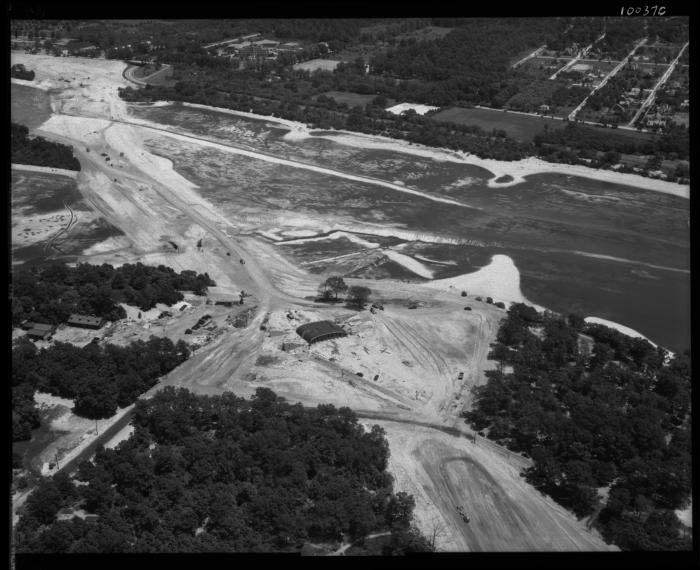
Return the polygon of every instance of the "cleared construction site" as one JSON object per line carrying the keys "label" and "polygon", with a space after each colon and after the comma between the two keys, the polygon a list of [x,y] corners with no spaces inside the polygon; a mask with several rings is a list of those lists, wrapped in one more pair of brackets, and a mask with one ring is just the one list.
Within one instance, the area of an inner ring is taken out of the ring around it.
{"label": "cleared construction site", "polygon": [[[73,146],[83,168],[76,178],[77,188],[91,208],[121,232],[128,243],[90,255],[90,263],[143,263],[208,273],[217,283],[209,298],[188,294],[183,305],[153,309],[153,314],[136,316],[99,329],[99,341],[154,333],[196,344],[195,355],[164,377],[144,398],[167,386],[183,387],[200,394],[220,394],[229,390],[246,397],[263,385],[290,401],[312,406],[324,403],[351,407],[368,427],[377,423],[386,430],[396,490],[414,494],[416,523],[426,535],[434,534],[438,551],[562,550],[573,551],[613,549],[581,521],[527,484],[519,473],[530,461],[475,435],[460,416],[471,404],[471,388],[485,383],[484,371],[496,365],[486,357],[506,310],[479,299],[489,296],[509,302],[519,300],[519,276],[506,261],[497,258],[470,277],[448,283],[426,282],[427,278],[385,279],[345,276],[346,285],[370,287],[372,302],[382,303],[382,310],[359,309],[341,304],[317,302],[318,286],[329,274],[317,274],[286,256],[283,249],[238,222],[245,217],[264,216],[265,205],[251,200],[248,208],[231,217],[209,197],[214,191],[197,184],[176,170],[172,161],[152,151],[153,128],[171,131],[171,144],[196,145],[203,154],[216,143],[135,119],[116,91],[128,82],[123,76],[124,62],[13,54],[12,63],[21,62],[36,70],[39,85],[63,88],[52,100],[53,115],[35,131],[48,139]],[[105,443],[111,445],[130,434],[126,427],[127,409],[100,428],[123,427]],[[95,325],[76,317],[73,324],[87,328]],[[267,150],[265,160],[287,161]],[[91,329],[81,328],[70,334],[96,335]],[[120,157],[110,164],[99,153]],[[90,434],[80,445],[97,440],[98,434]],[[403,256],[391,254],[394,260],[411,265]],[[377,183],[364,175],[362,183]]]}

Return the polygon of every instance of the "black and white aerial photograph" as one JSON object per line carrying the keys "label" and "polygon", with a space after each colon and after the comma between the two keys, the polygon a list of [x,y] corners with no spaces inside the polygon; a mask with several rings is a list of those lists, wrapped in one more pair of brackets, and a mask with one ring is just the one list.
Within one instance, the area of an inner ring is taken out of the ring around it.
{"label": "black and white aerial photograph", "polygon": [[86,552],[119,561],[119,554],[285,554],[340,557],[436,556],[458,553],[484,561],[492,554],[604,553],[606,563],[633,553],[685,563],[697,555],[693,531],[691,415],[690,17],[667,5],[610,5],[604,13],[573,15],[425,17],[348,16],[260,17],[175,19],[63,19],[9,11],[11,150],[8,178],[8,270],[11,329],[11,564],[15,567],[78,568],[66,562]]}

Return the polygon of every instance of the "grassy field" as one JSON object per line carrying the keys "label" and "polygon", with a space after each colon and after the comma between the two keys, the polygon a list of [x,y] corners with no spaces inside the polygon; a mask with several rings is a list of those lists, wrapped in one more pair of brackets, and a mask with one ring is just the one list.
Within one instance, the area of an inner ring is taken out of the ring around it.
{"label": "grassy field", "polygon": [[465,125],[476,125],[489,132],[493,129],[504,130],[509,137],[525,142],[531,142],[535,136],[543,131],[544,125],[548,123],[550,130],[564,127],[563,121],[486,109],[469,109],[457,107],[453,107],[433,115],[433,119],[443,122],[450,122]]}
{"label": "grassy field", "polygon": [[312,72],[320,69],[326,71],[333,71],[341,61],[336,60],[318,59],[314,59],[309,61],[301,63],[296,64],[292,67],[296,70],[302,69],[300,70],[308,71]]}
{"label": "grassy field", "polygon": [[163,68],[160,70],[156,69],[155,65],[147,65],[136,68],[133,73],[134,77],[144,80],[150,85],[170,85],[175,83],[172,79],[174,69],[173,67]]}

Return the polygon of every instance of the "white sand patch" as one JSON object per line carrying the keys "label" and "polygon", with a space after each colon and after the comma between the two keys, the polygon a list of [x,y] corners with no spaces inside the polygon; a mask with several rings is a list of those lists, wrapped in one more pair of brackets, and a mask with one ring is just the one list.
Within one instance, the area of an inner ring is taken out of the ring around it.
{"label": "white sand patch", "polygon": [[283,239],[282,238],[272,231],[259,231],[258,234],[268,238],[274,241],[280,241]]}
{"label": "white sand patch", "polygon": [[631,328],[612,321],[597,317],[590,317],[590,316],[583,319],[588,323],[603,325],[616,330],[621,333],[631,337],[640,338],[647,340],[655,347],[658,345],[649,340],[646,336]]}
{"label": "white sand patch", "polygon": [[135,427],[131,424],[128,424],[118,432],[114,437],[104,444],[104,447],[108,449],[114,449],[117,445],[123,441],[127,440],[134,432]]}
{"label": "white sand patch", "polygon": [[545,309],[530,302],[524,297],[520,288],[520,274],[512,259],[508,256],[499,254],[492,257],[490,264],[473,273],[466,274],[450,278],[435,280],[423,285],[427,287],[456,292],[466,291],[470,295],[491,296],[495,302],[502,301],[508,305],[512,303],[526,303],[533,306],[539,310]]}
{"label": "white sand patch", "polygon": [[326,71],[334,71],[341,62],[340,60],[313,59],[305,62],[299,63],[293,65],[293,69],[298,70],[310,71],[312,72],[320,69]]}
{"label": "white sand patch", "polygon": [[[276,117],[273,115],[262,115],[241,111],[193,103],[183,102],[181,106],[213,111],[225,114],[235,115],[257,120],[266,120],[289,127],[290,129],[294,129],[303,132],[308,130],[308,127],[303,123],[298,122]],[[174,103],[172,102],[165,102],[166,106]]]}
{"label": "white sand patch", "polygon": [[34,400],[39,408],[47,408],[51,407],[64,406],[70,409],[72,408],[74,404],[73,400],[56,396],[46,393],[36,391],[34,394]]}
{"label": "white sand patch", "polygon": [[481,182],[481,179],[472,177],[463,177],[445,187],[448,189],[454,189],[459,188],[468,187]]}
{"label": "white sand patch", "polygon": [[408,230],[404,230],[397,228],[391,228],[372,226],[365,227],[363,226],[358,226],[349,231],[354,231],[360,233],[385,237],[394,237],[408,241],[415,241],[427,243],[446,244],[458,245],[465,244],[473,244],[473,240],[466,240],[441,236],[427,233]]}
{"label": "white sand patch", "polygon": [[125,236],[115,236],[115,237],[111,237],[103,241],[99,242],[84,250],[83,249],[82,255],[96,255],[130,246],[130,241]]}
{"label": "white sand patch", "polygon": [[40,166],[19,164],[12,164],[12,170],[26,171],[44,173],[59,175],[69,177],[74,179],[79,175],[79,171],[70,170],[57,168]]}
{"label": "white sand patch", "polygon": [[319,233],[314,230],[309,230],[300,229],[296,230],[285,230],[280,232],[280,234],[286,237],[311,237],[315,236]]}
{"label": "white sand patch", "polygon": [[18,78],[11,78],[11,82],[15,84],[26,86],[42,90],[47,92],[51,87],[51,83],[45,80],[43,81],[27,80],[23,80]]}
{"label": "white sand patch", "polygon": [[430,259],[420,255],[416,254],[413,254],[415,258],[425,262],[440,265],[454,266],[458,264],[457,263],[453,261],[441,261]]}
{"label": "white sand patch", "polygon": [[281,138],[286,141],[298,141],[310,138],[311,136],[308,131],[308,129],[303,129],[293,128],[289,131]]}
{"label": "white sand patch", "polygon": [[399,115],[409,110],[414,110],[418,115],[423,115],[432,110],[437,110],[439,107],[430,106],[421,104],[401,103],[385,109],[387,111],[395,115]]}
{"label": "white sand patch", "polygon": [[676,514],[682,523],[687,527],[692,528],[693,524],[692,517],[692,498],[687,507],[683,509],[679,509],[675,511]]}
{"label": "white sand patch", "polygon": [[579,255],[600,259],[636,265],[640,265],[651,268],[689,274],[690,270],[652,264],[637,261],[624,258],[580,251],[577,250],[570,252]]}
{"label": "white sand patch", "polygon": [[367,248],[372,249],[380,247],[380,244],[368,241],[351,233],[343,231],[336,231],[330,234],[322,236],[303,238],[285,241],[283,245],[296,244],[317,241],[333,240],[343,238],[345,238],[352,242]]}
{"label": "white sand patch", "polygon": [[[146,311],[143,310],[137,307],[131,306],[124,303],[119,303],[120,306],[123,307],[127,315],[126,319],[139,323],[148,324],[152,321],[157,320],[160,314],[165,311],[173,312],[174,308],[162,303],[157,303],[155,307]],[[139,318],[139,314],[142,316]]]}
{"label": "white sand patch", "polygon": [[433,279],[434,272],[418,261],[409,256],[388,249],[383,252],[388,258],[406,268],[416,274],[427,279]]}

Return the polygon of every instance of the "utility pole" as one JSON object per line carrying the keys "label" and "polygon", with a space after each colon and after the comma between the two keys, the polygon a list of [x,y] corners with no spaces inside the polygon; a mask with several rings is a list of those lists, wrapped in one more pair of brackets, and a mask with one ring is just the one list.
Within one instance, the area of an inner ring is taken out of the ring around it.
{"label": "utility pole", "polygon": [[55,454],[55,459],[57,470],[60,469],[60,466],[58,458],[58,453],[56,449]]}
{"label": "utility pole", "polygon": [[95,423],[96,435],[99,435],[98,428],[98,423],[97,419],[95,419]]}

